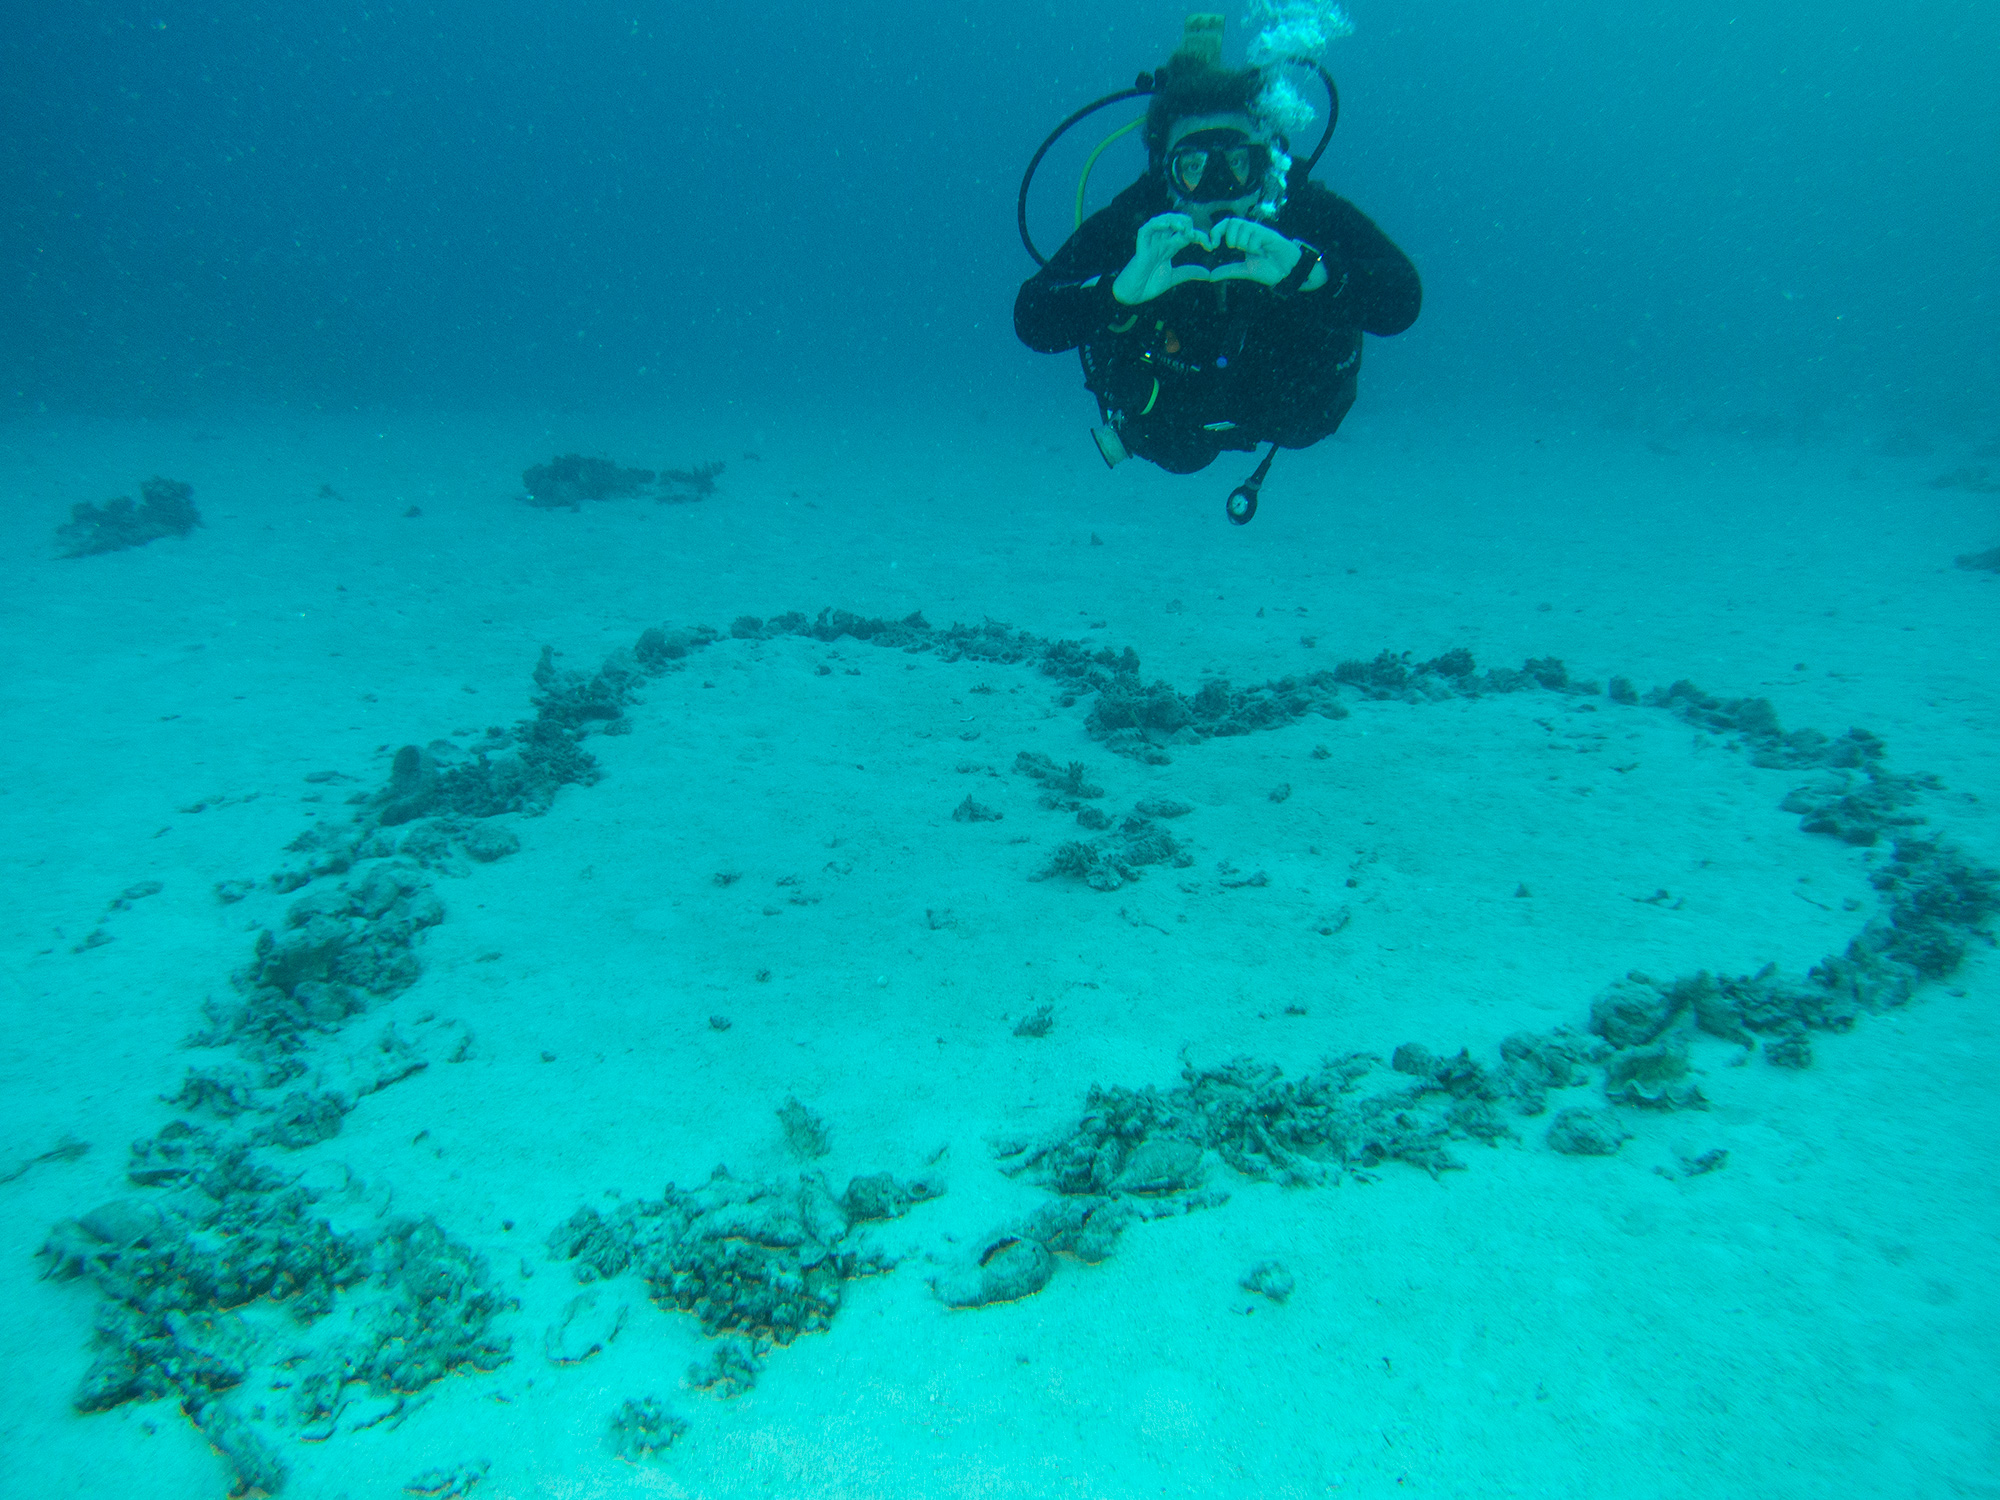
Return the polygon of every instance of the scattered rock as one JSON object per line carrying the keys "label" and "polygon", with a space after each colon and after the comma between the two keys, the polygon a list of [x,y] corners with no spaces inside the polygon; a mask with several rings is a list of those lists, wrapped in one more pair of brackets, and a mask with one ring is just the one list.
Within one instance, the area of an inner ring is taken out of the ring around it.
{"label": "scattered rock", "polygon": [[1089,782],[1087,769],[1081,761],[1073,761],[1059,768],[1051,758],[1038,752],[1022,751],[1015,757],[1014,770],[1039,782],[1044,789],[1040,802],[1044,808],[1077,811],[1081,801],[1104,797],[1104,788]]}
{"label": "scattered rock", "polygon": [[1396,1048],[1391,1059],[1391,1068],[1400,1073],[1423,1076],[1428,1076],[1436,1069],[1437,1061],[1428,1049],[1419,1044],[1407,1043]]}
{"label": "scattered rock", "polygon": [[726,464],[722,461],[709,461],[687,469],[669,468],[661,473],[661,489],[657,498],[661,503],[693,501],[713,495],[717,490],[716,481],[725,470]]}
{"label": "scattered rock", "polygon": [[128,497],[119,497],[98,505],[83,501],[72,506],[71,521],[58,528],[56,535],[63,557],[76,558],[142,546],[168,536],[186,536],[203,523],[192,501],[192,487],[185,483],[153,477],[142,484],[142,502],[137,505]]}
{"label": "scattered rock", "polygon": [[1802,1031],[1778,1037],[1768,1043],[1764,1049],[1765,1061],[1771,1065],[1800,1070],[1812,1066],[1812,1050],[1809,1037]]}
{"label": "scattered rock", "polygon": [[513,830],[491,822],[476,822],[451,829],[454,840],[470,859],[480,863],[490,863],[519,852],[521,845],[520,837]]}
{"label": "scattered rock", "polygon": [[1053,1006],[1043,1005],[1029,1015],[1023,1017],[1012,1030],[1016,1037],[1037,1038],[1046,1036],[1053,1027]]}
{"label": "scattered rock", "polygon": [[1906,810],[1921,800],[1922,793],[1940,788],[1936,777],[1891,774],[1874,765],[1859,776],[1849,772],[1830,772],[1791,792],[1780,804],[1784,810],[1802,814],[1801,827],[1805,832],[1830,835],[1857,846],[1872,846],[1895,830],[1920,825],[1925,819]]}
{"label": "scattered rock", "polygon": [[544,1334],[544,1354],[551,1363],[561,1365],[580,1363],[607,1348],[625,1326],[629,1316],[629,1307],[621,1300],[615,1300],[597,1291],[587,1291],[571,1299],[558,1320],[547,1327]]}
{"label": "scattered rock", "polygon": [[1616,1153],[1630,1135],[1609,1111],[1572,1107],[1558,1112],[1545,1138],[1552,1149],[1562,1154],[1608,1156]]}
{"label": "scattered rock", "polygon": [[1607,1100],[1615,1104],[1666,1110],[1709,1107],[1697,1084],[1687,1081],[1689,1057],[1686,1039],[1678,1037],[1614,1053],[1606,1062],[1605,1088]]}
{"label": "scattered rock", "polygon": [[134,902],[161,893],[165,888],[163,882],[155,879],[139,882],[127,887],[110,903],[109,910],[130,910]]}
{"label": "scattered rock", "polygon": [[522,481],[527,503],[535,508],[580,510],[582,501],[621,498],[636,495],[656,478],[653,471],[620,467],[609,460],[570,453],[524,470]]}
{"label": "scattered rock", "polygon": [[1171,834],[1143,816],[1126,817],[1116,830],[1093,841],[1074,840],[1058,846],[1045,865],[1032,879],[1074,878],[1100,891],[1116,890],[1139,877],[1142,866],[1164,864],[1185,868],[1194,861]]}
{"label": "scattered rock", "polygon": [[433,1467],[410,1480],[403,1488],[405,1493],[427,1497],[431,1500],[457,1500],[469,1494],[490,1470],[490,1460],[482,1458],[457,1464],[449,1468]]}
{"label": "scattered rock", "polygon": [[626,1400],[610,1419],[608,1443],[614,1456],[627,1463],[640,1463],[663,1453],[688,1430],[688,1424],[670,1411],[657,1399],[648,1397],[642,1400]]}
{"label": "scattered rock", "polygon": [[795,1156],[803,1160],[815,1159],[826,1155],[829,1149],[829,1137],[823,1119],[794,1097],[789,1097],[777,1113],[788,1147]]}
{"label": "scattered rock", "polygon": [[1589,1029],[1616,1048],[1634,1047],[1649,1042],[1661,1034],[1680,1008],[1672,991],[1661,989],[1644,976],[1635,972],[1600,992],[1591,1002]]}
{"label": "scattered rock", "polygon": [[[709,1335],[731,1330],[785,1346],[803,1334],[825,1329],[840,1306],[844,1280],[887,1270],[893,1263],[867,1247],[849,1243],[850,1217],[815,1173],[787,1182],[741,1183],[719,1167],[704,1186],[687,1192],[669,1185],[661,1200],[628,1200],[608,1220],[589,1207],[580,1208],[548,1237],[551,1258],[571,1262],[578,1281],[589,1282],[636,1270],[657,1306],[691,1312]],[[867,1201],[880,1208],[880,1194]]]}
{"label": "scattered rock", "polygon": [[[193,1113],[135,1144],[127,1171],[138,1193],[56,1226],[41,1254],[49,1275],[88,1278],[103,1292],[98,1359],[76,1400],[85,1411],[156,1396],[172,1396],[236,1471],[239,1489],[276,1491],[284,1466],[242,1391],[288,1390],[273,1424],[311,1438],[403,1418],[414,1394],[453,1369],[493,1369],[509,1355],[492,1322],[513,1305],[487,1287],[483,1264],[429,1220],[381,1217],[375,1233],[345,1233],[315,1205],[334,1190],[265,1166],[260,1148],[296,1149],[330,1137],[361,1095],[424,1064],[394,1033],[330,1059],[323,1040],[417,975],[415,940],[443,914],[423,871],[519,846],[493,813],[543,810],[556,788],[596,778],[585,735],[620,732],[637,689],[720,637],[712,630],[653,630],[591,672],[564,670],[548,650],[536,670],[536,717],[461,752],[445,742],[403,747],[380,795],[358,794],[352,826],[325,819],[294,844],[307,861],[273,881],[283,891],[321,882],[259,938],[253,961],[237,976],[239,1003],[213,1008],[202,1045],[235,1047],[236,1061],[191,1069],[175,1104]],[[1335,1058],[1297,1079],[1246,1059],[1184,1072],[1172,1090],[1092,1089],[1079,1122],[1041,1145],[1010,1144],[1008,1172],[1033,1174],[1053,1196],[937,1283],[940,1298],[964,1308],[1032,1294],[1065,1256],[1090,1265],[1109,1256],[1126,1226],[1220,1201],[1196,1188],[1206,1151],[1249,1175],[1305,1185],[1401,1160],[1434,1173],[1457,1167],[1450,1145],[1507,1136],[1506,1110],[1544,1111],[1548,1091],[1587,1083],[1601,1064],[1608,1098],[1656,1109],[1697,1106],[1687,1047],[1696,1030],[1762,1049],[1774,1064],[1804,1066],[1813,1030],[1847,1030],[1864,1011],[1904,1004],[1922,983],[1954,972],[2000,906],[2000,877],[1938,839],[1909,836],[1928,778],[1889,775],[1874,735],[1784,732],[1766,699],[1715,699],[1681,681],[1646,698],[1707,731],[1734,735],[1756,763],[1821,771],[1793,809],[1849,842],[1894,842],[1871,876],[1882,906],[1852,942],[1801,977],[1697,975],[1662,984],[1635,972],[1592,1003],[1591,1033],[1509,1036],[1497,1067],[1407,1044],[1384,1076],[1376,1058]],[[584,1283],[638,1269],[655,1301],[749,1338],[717,1349],[710,1383],[730,1395],[763,1348],[828,1325],[847,1279],[889,1268],[854,1232],[931,1194],[927,1184],[857,1176],[836,1201],[818,1176],[746,1185],[718,1170],[703,1188],[624,1206],[608,1219],[581,1209],[550,1241]],[[1029,664],[1054,680],[1063,702],[1097,692],[1090,729],[1109,749],[1158,763],[1163,746],[1343,713],[1338,694],[1414,700],[1518,691],[1591,692],[1552,657],[1478,674],[1468,652],[1419,663],[1392,654],[1240,692],[1218,679],[1186,698],[1162,682],[1142,688],[1137,655],[1048,641],[995,624],[937,630],[916,614],[894,622],[825,611],[755,622],[756,638],[856,639],[948,660]],[[1189,809],[1152,798],[1095,844],[1066,845],[1069,873],[1110,888],[1148,862],[1189,862],[1156,823]],[[1547,1143],[1564,1154],[1614,1154],[1628,1137],[1609,1110],[1560,1110]],[[1023,753],[1046,804],[1078,811],[1101,794],[1081,767]],[[655,1402],[627,1402],[637,1458],[661,1451],[686,1427]],[[792,1149],[808,1159],[826,1150],[825,1124],[793,1098],[780,1113]],[[591,1303],[550,1330],[551,1355],[594,1348]],[[283,1335],[235,1309],[263,1300],[285,1306],[294,1326]],[[1688,1177],[1722,1166],[1720,1150],[1680,1161]]]}
{"label": "scattered rock", "polygon": [[755,1388],[760,1369],[757,1360],[770,1349],[769,1342],[762,1340],[747,1341],[725,1336],[717,1341],[706,1364],[696,1362],[688,1367],[686,1378],[690,1387],[711,1392],[720,1399],[731,1400]]}
{"label": "scattered rock", "polygon": [[943,1190],[942,1185],[929,1179],[917,1179],[900,1184],[890,1173],[852,1177],[840,1202],[850,1225],[901,1217],[912,1205],[940,1195]]}
{"label": "scattered rock", "polygon": [[1054,1262],[1048,1250],[1036,1240],[1008,1235],[992,1242],[981,1251],[976,1265],[933,1280],[935,1295],[950,1308],[970,1308],[1017,1300],[1042,1290],[1053,1274]]}
{"label": "scattered rock", "polygon": [[1366,1172],[1388,1160],[1402,1160],[1434,1174],[1460,1166],[1447,1147],[1454,1138],[1489,1140],[1506,1133],[1490,1113],[1499,1088],[1465,1056],[1439,1063],[1420,1082],[1357,1098],[1360,1081],[1379,1066],[1379,1059],[1356,1054],[1326,1060],[1310,1075],[1287,1081],[1277,1067],[1242,1058],[1209,1068],[1184,1067],[1181,1086],[1170,1091],[1093,1087],[1086,1096],[1084,1116],[1072,1129],[1024,1152],[1003,1169],[1011,1175],[1029,1174],[1064,1195],[1107,1196],[1120,1190],[1120,1173],[1151,1141],[1216,1152],[1230,1167],[1250,1177],[1299,1186],[1335,1180],[1345,1172]]}
{"label": "scattered rock", "polygon": [[[166,1190],[114,1202],[55,1229],[40,1253],[48,1276],[89,1278],[105,1300],[97,1319],[97,1356],[74,1400],[78,1411],[97,1412],[130,1401],[172,1396],[233,1467],[239,1488],[279,1492],[286,1466],[261,1434],[265,1408],[240,1409],[230,1393],[236,1389],[288,1391],[274,1413],[297,1436],[321,1437],[374,1422],[440,1378],[462,1369],[492,1370],[509,1359],[508,1342],[492,1330],[495,1319],[515,1305],[490,1289],[484,1263],[429,1219],[389,1219],[372,1235],[336,1232],[318,1208],[319,1194],[295,1177],[257,1164],[241,1144],[178,1120],[134,1147],[131,1179]],[[244,1320],[232,1310],[263,1299],[289,1313],[285,1320]]]}
{"label": "scattered rock", "polygon": [[1769,768],[1810,768],[1861,769],[1880,759],[1886,750],[1879,737],[1857,727],[1834,739],[1812,729],[1784,732],[1771,701],[1764,698],[1720,699],[1704,692],[1684,678],[1646,695],[1642,701],[1649,706],[1664,708],[1691,723],[1714,732],[1740,735],[1752,764]]}
{"label": "scattered rock", "polygon": [[1584,1069],[1602,1049],[1563,1029],[1545,1035],[1525,1032],[1508,1035],[1501,1043],[1502,1074],[1521,1114],[1533,1116],[1546,1111],[1548,1091],[1576,1087],[1587,1081]]}
{"label": "scattered rock", "polygon": [[1275,1303],[1284,1304],[1297,1286],[1295,1278],[1280,1261],[1266,1260],[1253,1267],[1238,1281],[1243,1289],[1260,1295]]}
{"label": "scattered rock", "polygon": [[1145,1141],[1131,1153],[1112,1184],[1115,1191],[1148,1195],[1179,1192],[1199,1185],[1202,1174],[1203,1149],[1189,1142],[1163,1139]]}
{"label": "scattered rock", "polygon": [[300,898],[288,909],[285,934],[267,928],[260,934],[252,963],[234,976],[241,999],[234,1006],[208,1002],[209,1028],[196,1038],[201,1046],[235,1045],[244,1054],[262,1062],[299,1049],[309,1033],[334,1031],[376,999],[398,993],[413,983],[422,969],[413,947],[422,931],[443,919],[443,907],[416,870],[386,861],[372,865],[362,878]]}
{"label": "scattered rock", "polygon": [[13,1181],[21,1177],[38,1165],[45,1163],[76,1160],[88,1153],[91,1148],[88,1143],[66,1135],[55,1147],[22,1161],[15,1167],[0,1173],[0,1184]]}
{"label": "scattered rock", "polygon": [[642,633],[634,647],[634,656],[647,671],[660,671],[686,658],[698,645],[705,644],[686,631],[669,631],[659,627],[650,627]]}
{"label": "scattered rock", "polygon": [[385,827],[404,824],[424,815],[437,800],[440,778],[435,760],[422,747],[406,744],[395,754],[388,786],[377,796],[377,823]]}

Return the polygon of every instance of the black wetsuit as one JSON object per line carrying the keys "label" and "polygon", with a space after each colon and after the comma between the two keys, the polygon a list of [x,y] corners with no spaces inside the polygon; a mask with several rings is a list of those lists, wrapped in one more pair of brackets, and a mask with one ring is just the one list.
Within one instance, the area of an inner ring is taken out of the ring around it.
{"label": "black wetsuit", "polygon": [[1164,181],[1149,173],[1090,217],[1018,294],[1014,315],[1018,337],[1038,353],[1080,349],[1087,386],[1128,450],[1179,474],[1199,470],[1225,450],[1248,450],[1267,440],[1292,449],[1308,446],[1335,431],[1355,398],[1363,333],[1391,336],[1412,325],[1421,307],[1421,284],[1412,262],[1358,209],[1319,184],[1308,182],[1292,194],[1271,227],[1319,250],[1329,279],[1324,287],[1286,297],[1250,280],[1186,283],[1145,304],[1127,308],[1112,297],[1112,282],[1134,255],[1138,230],[1148,219],[1173,210]]}

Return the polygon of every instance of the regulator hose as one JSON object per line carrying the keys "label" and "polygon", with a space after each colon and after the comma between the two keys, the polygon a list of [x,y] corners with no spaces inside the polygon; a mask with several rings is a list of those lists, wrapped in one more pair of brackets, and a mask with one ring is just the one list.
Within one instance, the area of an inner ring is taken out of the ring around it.
{"label": "regulator hose", "polygon": [[[1151,96],[1156,90],[1156,75],[1141,72],[1132,87],[1105,96],[1077,110],[1060,123],[1047,137],[1033,155],[1024,173],[1017,200],[1017,223],[1022,244],[1039,267],[1044,267],[1049,263],[1034,245],[1028,226],[1028,199],[1032,183],[1040,164],[1059,139],[1078,123],[1101,109],[1128,99]],[[1300,176],[1301,180],[1308,176],[1327,150],[1338,123],[1340,104],[1337,88],[1331,74],[1316,60],[1304,57],[1286,59],[1289,64],[1310,69],[1320,78],[1327,92],[1329,104],[1328,119],[1318,143],[1304,163]]]}

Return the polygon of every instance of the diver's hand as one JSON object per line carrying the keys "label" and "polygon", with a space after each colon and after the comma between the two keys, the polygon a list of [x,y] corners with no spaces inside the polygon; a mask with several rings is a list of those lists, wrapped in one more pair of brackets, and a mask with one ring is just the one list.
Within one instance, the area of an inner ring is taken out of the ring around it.
{"label": "diver's hand", "polygon": [[1113,281],[1112,294],[1121,305],[1134,306],[1153,300],[1175,286],[1191,280],[1208,279],[1210,273],[1200,265],[1173,267],[1172,257],[1193,244],[1207,246],[1209,239],[1194,227],[1191,217],[1183,214],[1161,214],[1149,220],[1138,231],[1135,255]]}
{"label": "diver's hand", "polygon": [[[1241,252],[1246,259],[1216,267],[1207,274],[1211,280],[1248,279],[1269,287],[1279,285],[1296,267],[1303,252],[1300,244],[1265,224],[1242,218],[1227,218],[1215,225],[1208,237],[1211,249],[1229,249]],[[1328,278],[1323,265],[1315,265],[1300,290],[1310,291],[1324,285]]]}

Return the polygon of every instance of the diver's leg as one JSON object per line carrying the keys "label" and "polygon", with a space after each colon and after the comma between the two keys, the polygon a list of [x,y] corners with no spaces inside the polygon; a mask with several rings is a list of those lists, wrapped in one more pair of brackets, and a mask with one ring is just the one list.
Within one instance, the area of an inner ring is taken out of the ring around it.
{"label": "diver's leg", "polygon": [[1295,359],[1262,371],[1249,404],[1258,415],[1253,425],[1262,439],[1293,449],[1308,447],[1336,432],[1356,399],[1361,354],[1359,333],[1349,333],[1306,358]]}
{"label": "diver's leg", "polygon": [[1121,439],[1130,453],[1148,460],[1169,472],[1180,474],[1197,472],[1212,463],[1223,446],[1214,435],[1191,423],[1172,420],[1170,415],[1135,417],[1128,416],[1119,429]]}

